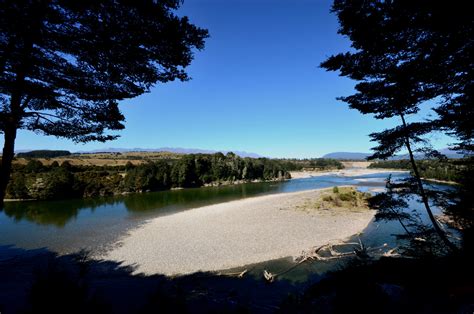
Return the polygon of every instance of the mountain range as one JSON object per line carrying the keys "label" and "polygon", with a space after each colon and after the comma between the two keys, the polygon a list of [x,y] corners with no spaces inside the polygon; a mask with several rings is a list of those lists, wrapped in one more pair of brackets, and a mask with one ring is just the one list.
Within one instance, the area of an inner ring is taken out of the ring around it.
{"label": "mountain range", "polygon": [[[163,147],[159,148],[108,148],[92,150],[77,151],[72,153],[82,154],[93,153],[116,153],[139,152],[169,152],[181,154],[211,154],[219,152],[226,154],[232,152],[241,157],[260,158],[264,156],[255,153],[243,151],[219,150],[210,150],[193,148],[167,147]],[[353,152],[332,152],[322,156],[322,158],[328,158],[342,160],[365,160],[368,156],[372,155],[371,153]],[[449,158],[461,158],[463,155],[448,148],[447,148],[437,150]],[[408,159],[408,154],[398,155],[389,159],[392,160]],[[28,152],[32,150],[16,150],[15,153]],[[421,155],[414,156],[419,159],[424,157]]]}
{"label": "mountain range", "polygon": [[[343,160],[364,160],[368,157],[372,155],[371,153],[349,152],[332,152],[334,153],[329,153],[322,156],[322,158],[329,158]],[[448,148],[444,148],[437,151],[449,158],[462,158],[463,154]],[[389,160],[395,160],[408,159],[409,157],[407,153],[402,155],[397,155],[393,157],[389,158]],[[420,159],[424,157],[423,155],[415,155],[415,158]]]}

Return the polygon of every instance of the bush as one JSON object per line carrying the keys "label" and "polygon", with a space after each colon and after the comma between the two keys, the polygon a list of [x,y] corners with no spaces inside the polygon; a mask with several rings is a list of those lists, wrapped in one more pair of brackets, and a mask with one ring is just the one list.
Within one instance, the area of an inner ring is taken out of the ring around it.
{"label": "bush", "polygon": [[333,187],[332,192],[327,192],[322,195],[320,199],[320,203],[317,207],[319,208],[324,207],[345,207],[349,208],[358,207],[366,207],[368,200],[372,194],[368,193],[359,192],[352,187]]}
{"label": "bush", "polygon": [[20,158],[52,158],[71,155],[71,152],[64,150],[34,150],[32,151],[19,153],[15,155]]}
{"label": "bush", "polygon": [[42,163],[40,161],[33,159],[31,160],[29,160],[29,161],[26,166],[25,165],[24,171],[28,173],[37,173],[41,172],[44,168]]}
{"label": "bush", "polygon": [[330,195],[324,195],[322,198],[323,201],[328,202],[332,202],[334,200],[332,196]]}
{"label": "bush", "polygon": [[20,199],[26,199],[31,198],[28,192],[26,185],[25,175],[21,173],[14,173],[12,176],[7,188],[6,192],[7,198]]}
{"label": "bush", "polygon": [[353,201],[357,199],[357,195],[356,197],[355,191],[351,192],[341,193],[338,195],[338,198],[342,201]]}

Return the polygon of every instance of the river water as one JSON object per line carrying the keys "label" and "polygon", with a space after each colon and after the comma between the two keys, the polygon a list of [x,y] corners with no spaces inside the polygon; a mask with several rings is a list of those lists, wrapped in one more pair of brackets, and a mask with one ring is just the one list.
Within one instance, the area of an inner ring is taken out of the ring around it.
{"label": "river water", "polygon": [[[252,183],[218,187],[208,187],[165,191],[106,198],[53,201],[11,202],[5,204],[4,210],[0,214],[0,246],[12,246],[25,249],[44,248],[62,254],[70,253],[83,249],[87,249],[98,252],[105,249],[132,228],[150,219],[202,206],[268,194],[291,192],[344,185],[356,185],[360,191],[370,191],[385,187],[385,180],[390,173],[389,172],[349,177],[340,176],[335,174],[277,182]],[[372,222],[365,231],[363,237],[368,244],[373,246],[395,242],[394,234],[402,232],[400,225],[394,222]],[[395,179],[405,177],[406,173],[393,173],[391,177]]]}

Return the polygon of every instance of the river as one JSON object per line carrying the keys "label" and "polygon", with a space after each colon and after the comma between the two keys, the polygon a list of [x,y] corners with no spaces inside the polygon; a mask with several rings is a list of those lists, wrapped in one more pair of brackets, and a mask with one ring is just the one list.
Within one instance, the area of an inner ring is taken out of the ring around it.
{"label": "river", "polygon": [[[217,187],[206,187],[190,189],[173,190],[94,199],[81,199],[54,201],[31,201],[6,203],[4,209],[0,214],[0,246],[12,246],[25,249],[44,248],[62,254],[72,253],[81,249],[86,249],[98,252],[105,249],[131,228],[135,227],[149,219],[207,205],[268,194],[290,192],[344,185],[356,185],[360,190],[367,191],[383,188],[389,172],[349,177],[334,174],[277,182],[251,183]],[[372,222],[364,233],[364,240],[373,245],[395,242],[394,234],[402,231],[398,223]],[[392,178],[403,178],[406,173],[393,173]]]}

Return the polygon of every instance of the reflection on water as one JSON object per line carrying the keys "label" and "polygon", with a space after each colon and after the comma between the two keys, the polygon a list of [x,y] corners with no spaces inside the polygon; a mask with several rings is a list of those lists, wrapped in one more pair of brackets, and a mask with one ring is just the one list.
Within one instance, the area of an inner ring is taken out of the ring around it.
{"label": "reflection on water", "polygon": [[[351,184],[358,186],[363,189],[374,186],[384,186],[387,174],[376,174],[371,176],[342,177],[330,175],[280,182],[274,182],[254,183],[216,187],[173,190],[140,194],[133,194],[125,196],[103,198],[55,201],[42,201],[10,202],[5,204],[4,213],[15,221],[25,220],[44,225],[53,225],[59,228],[65,227],[68,221],[76,219],[80,210],[95,212],[97,208],[105,206],[115,207],[120,204],[125,206],[130,215],[138,215],[149,214],[153,216],[173,213],[182,210],[265,194],[289,192]],[[101,212],[97,212],[97,218],[101,217]]]}
{"label": "reflection on water", "polygon": [[[4,212],[0,212],[0,244],[12,244],[20,247],[29,248],[47,247],[53,250],[66,253],[74,251],[80,248],[99,248],[114,241],[128,229],[148,219],[206,205],[215,204],[258,195],[299,191],[311,189],[330,187],[337,185],[355,185],[364,191],[384,187],[388,173],[375,174],[353,177],[346,177],[331,175],[277,182],[255,183],[217,187],[211,187],[165,191],[105,198],[55,201],[15,202],[5,203]],[[402,173],[395,173],[392,178],[399,178],[406,175]]]}
{"label": "reflection on water", "polygon": [[87,210],[94,212],[98,207],[106,205],[110,206],[114,206],[119,200],[111,198],[107,199],[102,199],[73,200],[53,201],[39,201],[9,202],[4,205],[4,213],[16,222],[23,220],[27,220],[42,225],[53,225],[56,227],[61,228],[65,227],[68,222],[77,218],[78,214],[81,210]]}

